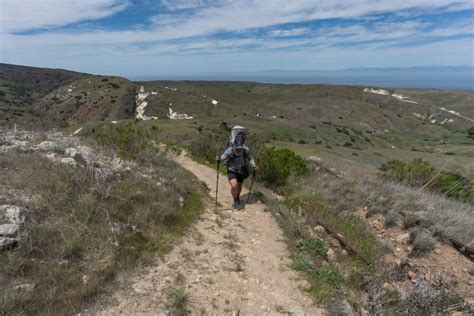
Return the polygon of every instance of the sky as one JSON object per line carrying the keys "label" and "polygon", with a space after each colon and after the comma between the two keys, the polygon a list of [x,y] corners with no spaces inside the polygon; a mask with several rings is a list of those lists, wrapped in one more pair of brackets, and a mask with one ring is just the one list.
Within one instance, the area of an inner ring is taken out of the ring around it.
{"label": "sky", "polygon": [[436,65],[474,65],[474,1],[428,0],[178,0],[0,0],[0,62],[44,67],[61,68],[99,74],[111,74],[134,78],[171,74],[178,75],[267,70],[330,70],[366,67],[406,67]]}

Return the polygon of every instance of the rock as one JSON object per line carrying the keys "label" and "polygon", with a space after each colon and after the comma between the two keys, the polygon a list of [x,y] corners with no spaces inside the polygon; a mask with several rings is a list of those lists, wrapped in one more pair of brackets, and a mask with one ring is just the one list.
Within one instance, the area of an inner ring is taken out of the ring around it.
{"label": "rock", "polygon": [[27,141],[15,140],[10,141],[11,147],[19,149],[27,149],[29,147],[29,143]]}
{"label": "rock", "polygon": [[313,155],[306,158],[307,161],[321,162],[321,158]]}
{"label": "rock", "polygon": [[469,297],[465,299],[465,302],[467,306],[468,307],[470,312],[474,312],[474,297]]}
{"label": "rock", "polygon": [[35,146],[37,149],[46,151],[50,151],[55,149],[59,147],[57,143],[56,142],[48,141],[44,141]]}
{"label": "rock", "polygon": [[342,249],[341,252],[342,255],[347,256],[348,254],[348,252],[344,249]]}
{"label": "rock", "polygon": [[412,281],[416,279],[417,274],[416,273],[412,271],[408,271],[408,276]]}
{"label": "rock", "polygon": [[17,224],[4,224],[0,225],[0,236],[15,237],[17,234],[19,229],[19,225]]}
{"label": "rock", "polygon": [[0,237],[0,250],[3,249],[11,248],[12,247],[16,244],[17,240],[13,238],[4,237],[6,238]]}
{"label": "rock", "polygon": [[329,260],[334,260],[335,258],[335,254],[332,248],[329,248],[326,254],[327,254]]}
{"label": "rock", "polygon": [[26,283],[24,284],[20,284],[15,286],[14,288],[16,291],[20,291],[24,292],[29,293],[33,291],[35,287],[35,284],[30,284]]}
{"label": "rock", "polygon": [[396,236],[395,240],[399,243],[408,243],[410,236],[410,234],[409,233],[406,233]]}
{"label": "rock", "polygon": [[114,157],[110,162],[110,167],[115,170],[120,170],[124,169],[124,161],[123,161],[119,158],[118,157]]}
{"label": "rock", "polygon": [[76,149],[76,154],[80,154],[88,164],[91,164],[95,162],[98,162],[99,160],[98,156],[92,148],[85,146],[78,146],[74,149]]}
{"label": "rock", "polygon": [[78,152],[76,148],[72,147],[69,147],[65,149],[65,154],[71,157],[74,157],[77,153],[78,155]]}
{"label": "rock", "polygon": [[324,233],[325,231],[324,227],[323,227],[319,225],[315,226],[313,229],[315,232],[319,232]]}
{"label": "rock", "polygon": [[387,289],[391,289],[394,287],[389,283],[385,282],[383,285],[383,289],[389,290]]}
{"label": "rock", "polygon": [[65,158],[61,158],[60,161],[61,163],[66,164],[73,165],[77,165],[77,163],[74,158],[67,157]]}
{"label": "rock", "polygon": [[440,248],[435,248],[434,251],[435,254],[440,255],[442,252]]}
{"label": "rock", "polygon": [[18,225],[22,224],[25,220],[25,209],[18,206],[10,205],[3,205],[1,206],[0,207],[0,223],[11,224],[18,224]]}

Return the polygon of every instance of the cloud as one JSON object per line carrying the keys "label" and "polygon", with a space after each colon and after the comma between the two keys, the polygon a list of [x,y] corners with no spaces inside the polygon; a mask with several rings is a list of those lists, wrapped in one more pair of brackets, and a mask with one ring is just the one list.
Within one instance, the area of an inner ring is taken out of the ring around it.
{"label": "cloud", "polygon": [[271,36],[278,37],[284,37],[299,36],[308,33],[309,29],[307,28],[293,28],[291,29],[276,29],[269,32],[270,37]]}
{"label": "cloud", "polygon": [[[159,60],[166,60],[188,65],[193,61],[203,60],[214,65],[229,63],[230,67],[239,57],[254,67],[261,68],[280,59],[295,67],[319,68],[312,63],[314,58],[327,61],[330,67],[336,68],[340,65],[365,59],[367,65],[372,65],[386,54],[394,59],[405,51],[418,60],[417,49],[429,55],[426,60],[439,53],[425,49],[430,42],[438,42],[432,48],[441,49],[454,64],[460,59],[460,52],[466,53],[467,39],[455,43],[460,50],[449,52],[443,43],[457,36],[473,36],[474,23],[470,17],[434,21],[429,18],[429,13],[440,15],[444,11],[450,12],[474,8],[474,4],[455,0],[413,0],[407,1],[385,0],[339,0],[327,1],[301,0],[234,0],[191,0],[163,1],[142,0],[148,10],[143,17],[143,24],[118,29],[102,25],[101,29],[59,28],[72,23],[107,17],[127,8],[132,10],[131,0],[85,0],[68,3],[63,0],[1,0],[0,60],[7,62],[70,68],[66,65],[78,65],[77,70],[90,72],[84,65],[91,65],[103,71],[108,64],[114,70],[118,62],[127,65],[143,65],[143,71],[150,71],[144,65],[144,61],[165,67]],[[14,33],[26,30],[38,30],[22,34]]]}
{"label": "cloud", "polygon": [[80,21],[100,19],[114,14],[127,8],[130,4],[129,0],[85,0],[75,1],[53,0],[2,0],[0,4],[1,6],[1,12],[0,33],[9,33],[61,26]]}

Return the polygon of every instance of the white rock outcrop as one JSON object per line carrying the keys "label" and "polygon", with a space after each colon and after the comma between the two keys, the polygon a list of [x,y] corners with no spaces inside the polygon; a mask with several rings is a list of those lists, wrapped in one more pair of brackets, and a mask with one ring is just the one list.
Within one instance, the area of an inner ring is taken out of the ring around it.
{"label": "white rock outcrop", "polygon": [[145,109],[148,104],[149,103],[144,100],[148,97],[149,93],[145,92],[145,87],[141,86],[138,93],[136,97],[136,111],[135,116],[137,119],[144,120],[155,120],[159,118],[155,116],[148,116],[144,115]]}
{"label": "white rock outcrop", "polygon": [[390,95],[389,91],[382,89],[365,88],[364,87],[363,92],[377,94],[382,95],[386,95],[386,96]]}
{"label": "white rock outcrop", "polygon": [[191,116],[187,114],[180,114],[174,111],[173,110],[170,106],[169,109],[169,113],[167,115],[168,118],[171,119],[175,120],[178,119],[193,119],[193,116]]}
{"label": "white rock outcrop", "polygon": [[19,233],[21,226],[25,222],[26,218],[26,209],[15,205],[2,205],[0,208],[0,250],[10,248],[14,246],[19,240]]}

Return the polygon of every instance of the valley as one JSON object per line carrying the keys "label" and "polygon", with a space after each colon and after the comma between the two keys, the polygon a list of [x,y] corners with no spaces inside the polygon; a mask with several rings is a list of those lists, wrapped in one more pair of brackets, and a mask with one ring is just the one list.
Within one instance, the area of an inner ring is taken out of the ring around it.
{"label": "valley", "polygon": [[[61,70],[0,64],[0,225],[17,225],[14,233],[0,229],[1,252],[0,285],[0,313],[113,314],[139,312],[143,314],[282,314],[421,314],[474,311],[474,271],[472,250],[474,237],[474,91],[439,90],[305,84],[267,84],[252,82],[196,81],[133,81],[115,76],[93,75]],[[249,144],[261,168],[258,172],[251,202],[243,213],[232,213],[225,175],[219,180],[219,205],[214,207],[215,155],[223,151],[233,125],[243,125],[250,130]],[[23,216],[14,223],[9,215],[14,206]]]}

